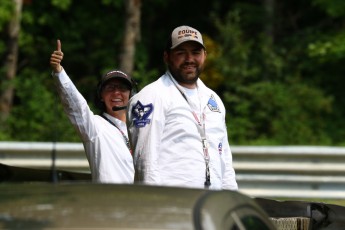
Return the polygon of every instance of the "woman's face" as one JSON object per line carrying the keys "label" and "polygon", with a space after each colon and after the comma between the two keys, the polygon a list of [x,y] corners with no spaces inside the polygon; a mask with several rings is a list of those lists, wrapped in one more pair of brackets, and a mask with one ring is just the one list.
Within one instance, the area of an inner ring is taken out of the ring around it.
{"label": "woman's face", "polygon": [[101,99],[105,104],[106,108],[106,112],[109,114],[113,114],[113,107],[118,107],[127,106],[129,100],[130,92],[130,87],[123,81],[119,79],[110,79],[110,80],[106,82],[102,89],[101,94]]}

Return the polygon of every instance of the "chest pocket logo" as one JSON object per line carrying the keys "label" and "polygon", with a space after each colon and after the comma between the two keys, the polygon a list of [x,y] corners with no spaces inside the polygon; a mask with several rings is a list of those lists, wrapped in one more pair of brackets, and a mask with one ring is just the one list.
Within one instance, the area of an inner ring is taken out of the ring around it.
{"label": "chest pocket logo", "polygon": [[209,109],[213,112],[218,112],[220,113],[219,107],[215,99],[213,94],[212,94],[208,101],[207,105]]}

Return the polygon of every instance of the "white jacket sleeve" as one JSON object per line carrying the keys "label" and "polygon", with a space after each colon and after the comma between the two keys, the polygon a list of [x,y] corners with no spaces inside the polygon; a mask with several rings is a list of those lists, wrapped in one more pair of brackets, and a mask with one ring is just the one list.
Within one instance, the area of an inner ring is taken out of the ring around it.
{"label": "white jacket sleeve", "polygon": [[232,163],[232,154],[230,146],[228,142],[228,136],[227,134],[223,141],[224,145],[224,158],[225,166],[222,183],[222,189],[235,190],[239,189],[238,188],[237,181],[236,183],[235,172]]}
{"label": "white jacket sleeve", "polygon": [[67,74],[64,69],[59,73],[53,74],[54,79],[57,90],[65,112],[73,126],[75,127],[81,137],[83,141],[87,141],[93,138],[93,135],[97,132],[94,132],[95,127],[92,122],[93,118],[93,113],[90,109],[86,101],[77,89]]}
{"label": "white jacket sleeve", "polygon": [[164,113],[165,107],[160,97],[155,95],[159,92],[155,89],[146,88],[136,95],[130,100],[129,115],[129,132],[131,136],[131,139],[134,150],[134,163],[138,172],[137,178],[139,181],[143,181],[148,184],[161,184],[161,179],[159,171],[159,161],[158,163],[162,135],[164,127],[165,119]]}

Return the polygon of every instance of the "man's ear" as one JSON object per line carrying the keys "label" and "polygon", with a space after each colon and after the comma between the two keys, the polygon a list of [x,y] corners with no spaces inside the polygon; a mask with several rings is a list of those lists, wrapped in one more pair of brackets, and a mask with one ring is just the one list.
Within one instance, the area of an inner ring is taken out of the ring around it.
{"label": "man's ear", "polygon": [[168,53],[165,51],[164,50],[163,57],[164,63],[167,64],[168,62]]}

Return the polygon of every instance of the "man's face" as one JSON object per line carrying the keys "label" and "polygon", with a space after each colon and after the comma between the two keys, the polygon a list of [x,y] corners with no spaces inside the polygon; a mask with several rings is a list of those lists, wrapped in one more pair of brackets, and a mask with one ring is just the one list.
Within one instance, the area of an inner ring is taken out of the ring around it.
{"label": "man's face", "polygon": [[174,49],[170,51],[170,53],[164,52],[164,59],[171,73],[177,82],[181,85],[187,88],[195,88],[197,79],[198,79],[200,74],[203,69],[206,58],[206,52],[202,46],[196,42],[191,41],[189,42],[185,42],[180,45]]}
{"label": "man's face", "polygon": [[104,102],[106,106],[106,112],[110,114],[112,114],[113,113],[112,108],[115,106],[119,107],[123,106],[127,106],[129,100],[130,90],[129,86],[121,80],[117,79],[111,79],[103,86],[101,94],[101,97]]}

